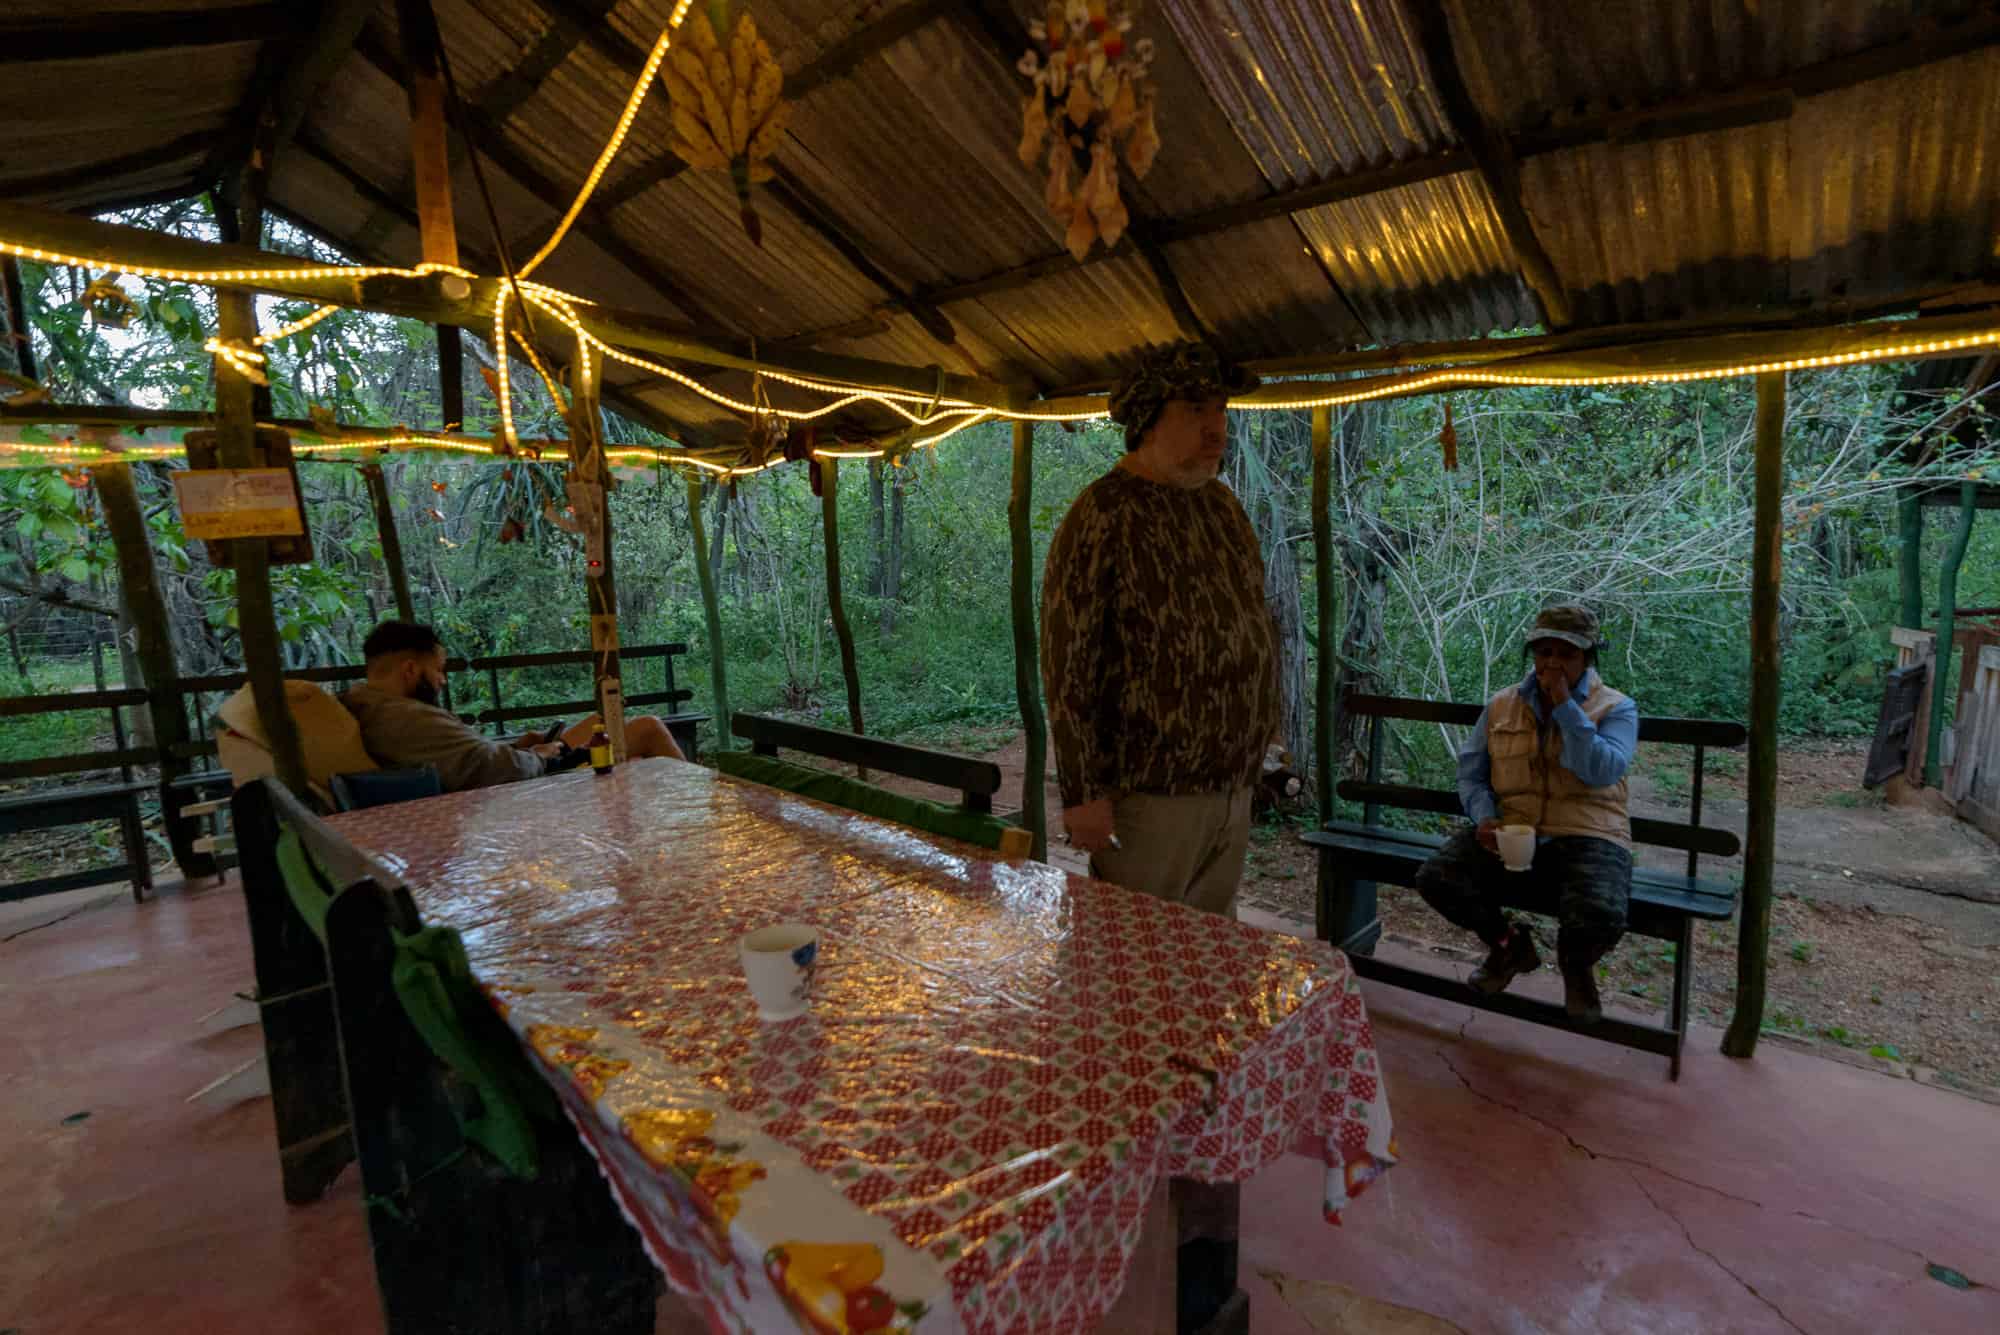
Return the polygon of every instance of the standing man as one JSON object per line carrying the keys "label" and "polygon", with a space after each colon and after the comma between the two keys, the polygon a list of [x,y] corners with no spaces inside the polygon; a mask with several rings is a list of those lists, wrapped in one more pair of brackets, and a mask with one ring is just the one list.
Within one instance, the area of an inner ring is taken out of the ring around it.
{"label": "standing man", "polygon": [[1279,721],[1276,628],[1266,604],[1258,538],[1236,497],[1218,480],[1227,442],[1226,399],[1258,382],[1202,344],[1186,343],[1149,350],[1109,396],[1110,417],[1124,428],[1127,452],[1114,468],[1083,491],[1066,515],[1049,549],[1042,600],[1042,663],[1068,840],[1091,854],[1091,874],[1135,890],[1231,915],[1247,848],[1251,789]]}
{"label": "standing man", "polygon": [[[1458,792],[1472,827],[1460,830],[1416,872],[1416,888],[1431,907],[1490,946],[1489,956],[1468,978],[1473,988],[1490,995],[1504,990],[1516,976],[1541,965],[1528,923],[1507,918],[1498,904],[1503,894],[1521,892],[1559,917],[1558,953],[1569,1016],[1593,1024],[1602,1018],[1593,966],[1619,942],[1626,925],[1633,863],[1626,774],[1637,743],[1638,713],[1633,700],[1601,682],[1595,668],[1602,642],[1596,615],[1578,604],[1544,608],[1526,637],[1533,667],[1523,681],[1494,695],[1458,754]],[[1532,866],[1524,873],[1508,873],[1499,859],[1496,832],[1503,823],[1532,826],[1537,836]]]}

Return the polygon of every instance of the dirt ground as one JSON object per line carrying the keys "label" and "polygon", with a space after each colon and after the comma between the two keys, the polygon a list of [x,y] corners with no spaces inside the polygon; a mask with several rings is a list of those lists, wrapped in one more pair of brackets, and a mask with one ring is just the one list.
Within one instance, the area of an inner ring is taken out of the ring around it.
{"label": "dirt ground", "polygon": [[[1915,808],[1889,807],[1859,787],[1865,740],[1791,743],[1780,754],[1780,806],[1766,1031],[1846,1056],[1971,1086],[2000,1089],[2000,849],[1969,826]],[[1299,923],[1312,923],[1317,890],[1314,858],[1298,837],[1310,825],[1305,814],[1255,829],[1240,902]],[[108,824],[17,834],[0,843],[0,883],[117,858],[115,827]],[[1672,952],[1666,942],[1630,937],[1606,961],[1603,985],[1620,1004],[1659,1012],[1671,991]],[[1700,924],[1694,970],[1696,1017],[1722,1024],[1734,1007],[1737,923]],[[1686,821],[1690,794],[1684,747],[1642,750],[1633,779],[1633,812]],[[1476,942],[1433,916],[1412,891],[1384,885],[1379,902],[1385,932],[1421,947],[1473,956]],[[1710,760],[1702,823],[1743,830],[1742,757],[1724,752]],[[986,753],[1003,768],[1002,808],[1017,805],[1026,749],[1017,733]],[[1052,781],[1046,787],[1054,860],[1081,872],[1084,861],[1059,843],[1060,798]],[[1740,877],[1740,859],[1704,859],[1702,875],[1724,880]],[[171,877],[164,841],[151,830],[159,873]],[[1553,969],[1553,923],[1540,923],[1544,955]],[[1677,865],[1678,855],[1642,849],[1642,862]],[[891,785],[933,797],[937,791],[897,782]]]}

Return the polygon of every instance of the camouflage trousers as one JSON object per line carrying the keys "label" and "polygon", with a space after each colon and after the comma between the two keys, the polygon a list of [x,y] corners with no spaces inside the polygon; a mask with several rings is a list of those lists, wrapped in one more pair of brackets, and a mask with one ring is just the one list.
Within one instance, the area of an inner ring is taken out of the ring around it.
{"label": "camouflage trousers", "polygon": [[1589,967],[1616,946],[1626,927],[1633,864],[1630,851],[1608,840],[1577,836],[1552,837],[1539,842],[1532,865],[1526,872],[1508,872],[1498,856],[1481,846],[1472,827],[1461,829],[1416,872],[1415,885],[1427,904],[1452,923],[1470,931],[1491,947],[1505,935],[1510,923],[1500,906],[1503,900],[1532,912],[1548,914],[1559,919],[1558,957],[1565,966]]}

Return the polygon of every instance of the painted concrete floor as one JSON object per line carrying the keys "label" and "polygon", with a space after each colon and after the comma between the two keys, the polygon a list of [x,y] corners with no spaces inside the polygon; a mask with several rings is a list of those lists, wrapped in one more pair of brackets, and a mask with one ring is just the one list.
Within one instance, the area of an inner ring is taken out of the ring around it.
{"label": "painted concrete floor", "polygon": [[[1749,1064],[1720,1057],[1712,1030],[1697,1034],[1680,1084],[1667,1083],[1664,1061],[1369,984],[1404,1161],[1333,1229],[1318,1223],[1318,1164],[1290,1157],[1255,1178],[1244,1193],[1243,1262],[1256,1335],[1401,1332],[1937,1332],[2000,1333],[2000,1107],[1769,1045]],[[259,1053],[256,1026],[205,1032],[202,1020],[248,986],[250,960],[235,887],[190,891],[170,886],[147,906],[99,891],[0,915],[0,1335],[309,1335],[368,1335],[381,1330],[353,1172],[313,1207],[287,1208],[279,1196],[268,1099],[186,1098]]]}

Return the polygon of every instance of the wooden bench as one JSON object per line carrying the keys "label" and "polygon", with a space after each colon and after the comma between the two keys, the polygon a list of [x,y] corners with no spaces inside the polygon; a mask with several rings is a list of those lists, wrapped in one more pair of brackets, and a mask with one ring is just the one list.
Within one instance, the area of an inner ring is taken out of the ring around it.
{"label": "wooden bench", "polygon": [[[879,772],[913,780],[957,792],[959,810],[972,816],[993,816],[993,797],[1000,789],[1002,776],[997,764],[971,756],[809,725],[769,716],[737,712],[731,718],[731,730],[735,737],[750,742],[755,755],[777,758],[781,748],[853,765],[870,773]],[[1005,858],[1029,857],[1033,838],[1028,831],[1010,826],[1000,830],[995,846]]]}
{"label": "wooden bench", "polygon": [[[1685,851],[1686,872],[1634,867],[1627,931],[1674,943],[1673,989],[1665,1027],[1607,1016],[1595,1025],[1572,1020],[1561,1005],[1506,992],[1486,997],[1459,980],[1373,958],[1372,950],[1381,933],[1375,886],[1380,882],[1414,887],[1416,870],[1446,841],[1443,835],[1389,827],[1379,821],[1384,807],[1460,817],[1462,810],[1457,792],[1383,782],[1385,727],[1389,719],[1469,727],[1478,721],[1481,705],[1351,694],[1342,700],[1346,714],[1370,719],[1367,780],[1340,783],[1339,796],[1364,804],[1361,822],[1334,821],[1302,838],[1318,851],[1319,935],[1347,951],[1359,976],[1669,1057],[1671,1078],[1678,1079],[1689,1014],[1695,919],[1729,920],[1736,907],[1736,885],[1699,877],[1699,855],[1734,857],[1742,849],[1737,833],[1701,824],[1705,756],[1709,747],[1740,748],[1748,737],[1743,725],[1729,721],[1641,718],[1639,742],[1692,747],[1689,820],[1680,823],[1633,817],[1634,844]],[[1506,907],[1548,914],[1554,905],[1533,901],[1524,879],[1519,896],[1504,901]]]}
{"label": "wooden bench", "polygon": [[153,749],[128,746],[120,708],[146,705],[148,692],[134,688],[0,699],[0,720],[102,710],[110,715],[114,749],[0,761],[0,782],[117,769],[118,779],[0,795],[0,836],[112,819],[120,823],[123,861],[0,885],[0,903],[125,880],[131,883],[135,900],[143,901],[152,884],[150,858],[142,822],[141,798],[156,787],[152,781],[133,778],[133,767],[154,765],[158,755]]}

